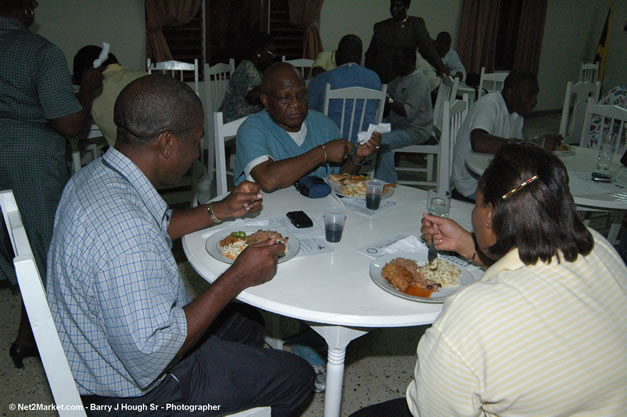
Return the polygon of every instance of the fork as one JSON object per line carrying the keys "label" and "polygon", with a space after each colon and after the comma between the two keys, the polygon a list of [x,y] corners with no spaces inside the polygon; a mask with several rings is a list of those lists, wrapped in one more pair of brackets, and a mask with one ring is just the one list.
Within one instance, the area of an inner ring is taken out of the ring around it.
{"label": "fork", "polygon": [[438,256],[437,251],[434,244],[434,235],[431,236],[431,241],[428,247],[428,264],[430,269],[437,269],[438,265]]}

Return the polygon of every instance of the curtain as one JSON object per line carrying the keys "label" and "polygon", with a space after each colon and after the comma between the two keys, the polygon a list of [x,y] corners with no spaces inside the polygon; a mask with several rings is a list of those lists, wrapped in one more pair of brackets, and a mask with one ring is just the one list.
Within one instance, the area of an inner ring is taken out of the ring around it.
{"label": "curtain", "polygon": [[158,62],[172,60],[173,58],[162,31],[163,26],[176,26],[188,23],[197,13],[202,0],[145,0],[147,43],[146,53],[154,62]]}
{"label": "curtain", "polygon": [[482,65],[486,67],[486,71],[490,72],[494,71],[496,42],[500,4],[500,0],[465,0],[463,8],[460,28],[458,52],[461,60],[465,65],[468,72],[480,73]]}
{"label": "curtain", "polygon": [[547,8],[547,0],[523,0],[521,10],[518,35],[516,45],[513,65],[514,69],[525,69],[537,74],[538,70]]}
{"label": "curtain", "polygon": [[322,42],[316,20],[319,16],[323,4],[323,0],[288,0],[289,10],[290,24],[297,27],[304,29],[303,40],[303,52],[302,57],[305,58],[315,59],[319,52],[323,50]]}

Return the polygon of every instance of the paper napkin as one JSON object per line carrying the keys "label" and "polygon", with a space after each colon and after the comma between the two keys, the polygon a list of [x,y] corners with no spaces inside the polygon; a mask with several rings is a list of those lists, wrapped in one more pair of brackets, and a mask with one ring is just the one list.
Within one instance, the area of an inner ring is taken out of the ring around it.
{"label": "paper napkin", "polygon": [[370,124],[367,131],[358,133],[358,141],[359,145],[363,145],[369,140],[372,135],[372,133],[376,131],[382,134],[387,133],[391,131],[391,123],[381,123],[377,125]]}

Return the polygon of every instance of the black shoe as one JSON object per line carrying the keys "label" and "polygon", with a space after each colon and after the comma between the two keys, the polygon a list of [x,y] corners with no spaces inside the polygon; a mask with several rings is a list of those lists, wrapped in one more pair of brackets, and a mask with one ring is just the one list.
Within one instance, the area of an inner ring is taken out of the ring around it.
{"label": "black shoe", "polygon": [[38,351],[36,347],[23,347],[16,343],[12,343],[9,353],[17,369],[24,369],[23,359],[27,357],[36,357],[39,355]]}

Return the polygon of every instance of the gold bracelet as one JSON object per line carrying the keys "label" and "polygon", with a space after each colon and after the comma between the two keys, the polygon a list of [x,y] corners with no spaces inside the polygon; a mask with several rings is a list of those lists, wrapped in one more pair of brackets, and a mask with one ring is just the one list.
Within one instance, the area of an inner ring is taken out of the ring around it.
{"label": "gold bracelet", "polygon": [[213,207],[213,203],[209,203],[207,207],[208,213],[210,217],[210,218],[214,224],[217,224],[222,222],[222,220],[217,217],[214,212]]}
{"label": "gold bracelet", "polygon": [[323,163],[326,163],[327,161],[327,153],[326,148],[324,144],[322,144],[320,145],[324,152],[324,159]]}

